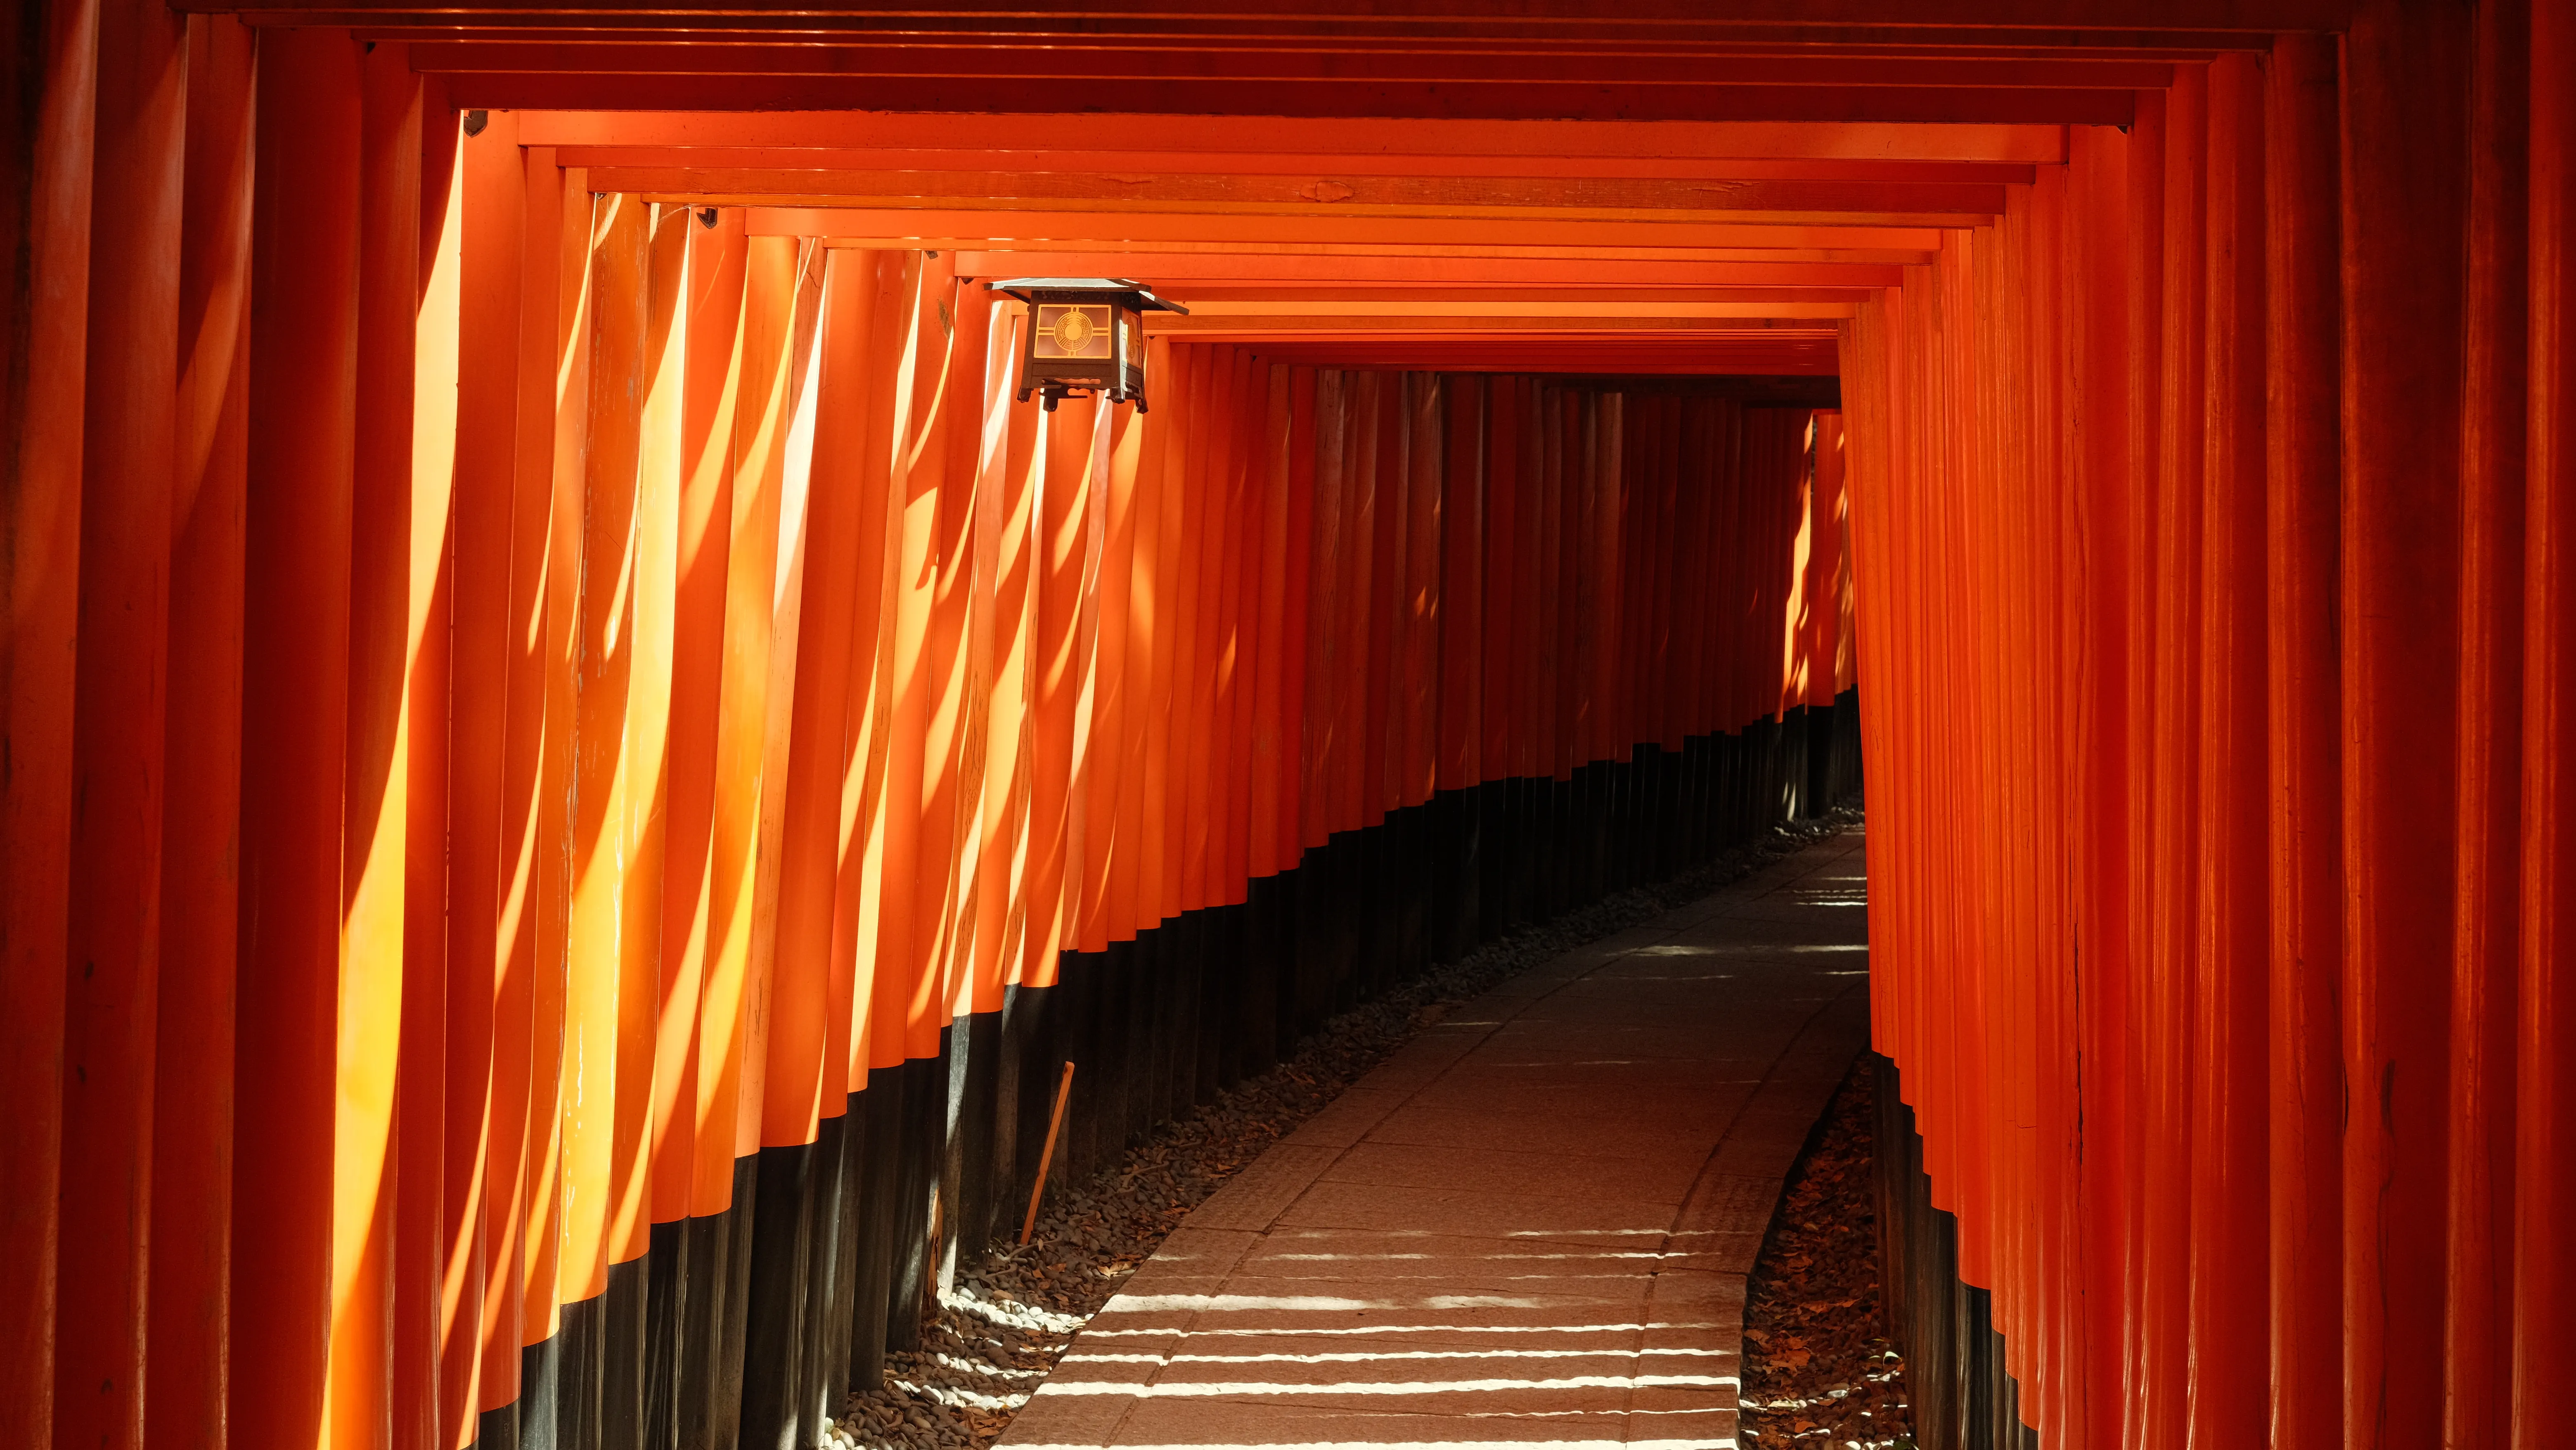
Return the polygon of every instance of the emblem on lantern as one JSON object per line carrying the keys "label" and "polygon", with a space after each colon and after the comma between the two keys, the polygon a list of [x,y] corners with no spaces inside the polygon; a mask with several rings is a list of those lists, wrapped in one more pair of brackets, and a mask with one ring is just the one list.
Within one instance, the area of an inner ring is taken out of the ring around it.
{"label": "emblem on lantern", "polygon": [[1183,305],[1158,297],[1138,282],[1107,278],[1025,278],[986,283],[987,287],[1018,299],[1029,306],[1017,400],[1039,394],[1049,412],[1066,396],[1093,395],[1146,408],[1143,312],[1164,311],[1186,315]]}

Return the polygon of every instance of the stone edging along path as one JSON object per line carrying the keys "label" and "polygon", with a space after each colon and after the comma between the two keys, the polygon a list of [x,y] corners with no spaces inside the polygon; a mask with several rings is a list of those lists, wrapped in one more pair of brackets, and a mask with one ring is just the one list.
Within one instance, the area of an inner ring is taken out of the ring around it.
{"label": "stone edging along path", "polygon": [[[1112,1346],[1104,1308],[1114,1317],[1170,1295],[1150,1282],[1198,1256],[1182,1252],[1201,1231],[1251,1237],[1245,1216],[1281,1210],[1348,1146],[1326,1148],[1384,1104],[1382,1082],[1421,1072],[1490,1034],[1500,1017],[1459,1008],[1513,1000],[1526,1010],[1531,987],[1568,981],[1666,935],[1667,921],[1707,917],[1712,909],[1760,887],[1812,844],[1858,821],[1858,811],[1843,812],[1780,830],[1685,877],[1624,893],[1446,964],[1333,1021],[1283,1066],[1158,1131],[1152,1140],[1074,1191],[1052,1190],[1036,1240],[1025,1250],[1001,1246],[963,1274],[915,1353],[890,1356],[886,1389],[852,1399],[824,1443],[868,1447],[981,1447],[1003,1435],[1077,1335],[1092,1326],[1076,1365],[1088,1376],[1095,1343],[1118,1383],[1130,1370],[1163,1368],[1157,1345]],[[1771,1191],[1754,1205],[1733,1187],[1697,1203],[1695,1213],[1752,1219],[1726,1235],[1741,1238],[1733,1302],[1740,1312],[1741,1278],[1788,1163],[1850,1053],[1844,1050],[1793,1127],[1781,1126],[1796,1106],[1763,1098],[1735,1116],[1787,1142],[1763,1162]],[[1109,1443],[1069,1424],[1070,1442],[1048,1427],[1079,1400],[1087,1421],[1133,1392],[1105,1394],[1059,1382],[1009,1436],[1008,1443]],[[1186,1218],[1182,1238],[1159,1256],[1156,1251]],[[1179,1398],[1208,1402],[1203,1390]]]}

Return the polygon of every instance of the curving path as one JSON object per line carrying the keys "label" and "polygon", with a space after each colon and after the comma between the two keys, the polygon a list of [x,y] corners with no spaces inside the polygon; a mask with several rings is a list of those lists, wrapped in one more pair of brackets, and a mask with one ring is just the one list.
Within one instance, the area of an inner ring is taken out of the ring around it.
{"label": "curving path", "polygon": [[1832,1089],[1867,1040],[1863,835],[1854,828],[1688,906],[1530,969],[1423,1034],[1203,1203],[1092,1321],[1001,1442],[1007,1446],[1733,1446],[1743,1285],[1785,1174]]}

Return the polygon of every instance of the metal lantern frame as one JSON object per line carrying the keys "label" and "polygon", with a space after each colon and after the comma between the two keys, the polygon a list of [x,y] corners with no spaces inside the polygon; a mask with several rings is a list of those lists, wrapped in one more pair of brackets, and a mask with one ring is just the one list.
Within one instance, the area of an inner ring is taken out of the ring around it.
{"label": "metal lantern frame", "polygon": [[986,287],[1027,303],[1029,324],[1024,330],[1018,402],[1039,394],[1050,413],[1067,396],[1096,395],[1115,402],[1132,402],[1146,412],[1143,313],[1153,310],[1188,315],[1186,306],[1157,296],[1144,284],[1116,278],[1023,278],[988,282]]}

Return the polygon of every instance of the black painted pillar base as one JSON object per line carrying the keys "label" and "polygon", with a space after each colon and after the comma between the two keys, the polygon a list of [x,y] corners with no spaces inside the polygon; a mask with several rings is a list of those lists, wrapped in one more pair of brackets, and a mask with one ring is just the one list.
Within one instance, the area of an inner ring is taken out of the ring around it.
{"label": "black painted pillar base", "polygon": [[1993,1326],[1990,1292],[1959,1279],[1956,1217],[1933,1206],[1913,1110],[1902,1101],[1899,1071],[1889,1058],[1870,1054],[1875,1074],[1877,1211],[1881,1252],[1882,1299],[1889,1337],[1902,1347],[1917,1446],[1924,1450],[2039,1450],[2037,1433],[2020,1422],[2017,1380],[2005,1369],[2005,1339]]}

